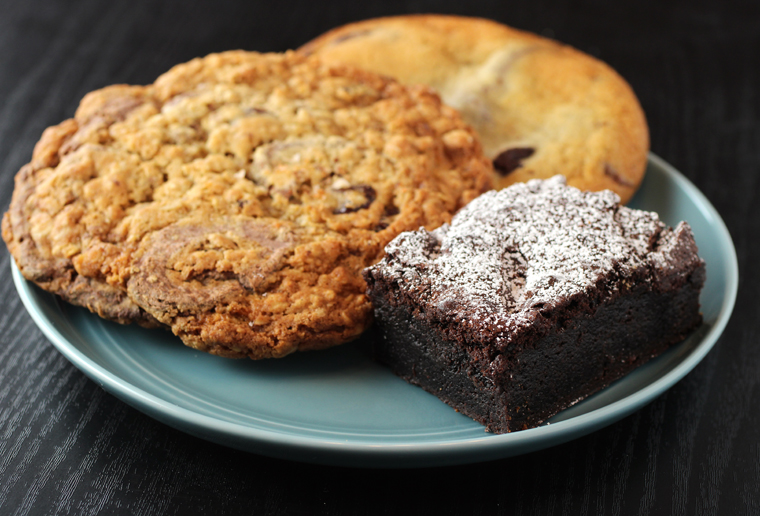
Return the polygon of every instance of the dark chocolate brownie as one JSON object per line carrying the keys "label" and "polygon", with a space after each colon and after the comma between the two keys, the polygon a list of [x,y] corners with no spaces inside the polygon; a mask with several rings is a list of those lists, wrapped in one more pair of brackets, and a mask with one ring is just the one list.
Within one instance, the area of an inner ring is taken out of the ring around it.
{"label": "dark chocolate brownie", "polygon": [[585,192],[566,186],[564,178],[558,176],[548,180],[534,180],[481,195],[455,216],[451,223],[431,232],[424,229],[399,235],[386,248],[385,259],[364,271],[382,339],[378,339],[375,356],[407,381],[420,386],[497,434],[534,427],[558,412],[596,392],[683,339],[700,324],[699,295],[706,273],[688,224],[682,222],[673,229],[665,226],[656,214],[622,207],[614,192]]}

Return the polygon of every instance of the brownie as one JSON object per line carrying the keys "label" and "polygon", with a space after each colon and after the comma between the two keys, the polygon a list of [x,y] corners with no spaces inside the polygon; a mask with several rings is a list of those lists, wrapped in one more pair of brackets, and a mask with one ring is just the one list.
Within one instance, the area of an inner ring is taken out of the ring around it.
{"label": "brownie", "polygon": [[436,229],[402,233],[387,246],[384,260],[364,271],[380,337],[375,347],[375,357],[412,384],[418,385],[498,434],[532,427],[603,388],[680,341],[700,324],[699,295],[705,279],[704,261],[699,258],[691,229],[685,221],[670,229],[653,213],[620,206],[618,196],[610,191],[584,192],[569,186],[561,175],[547,180],[533,180],[481,195],[457,214],[450,224]]}

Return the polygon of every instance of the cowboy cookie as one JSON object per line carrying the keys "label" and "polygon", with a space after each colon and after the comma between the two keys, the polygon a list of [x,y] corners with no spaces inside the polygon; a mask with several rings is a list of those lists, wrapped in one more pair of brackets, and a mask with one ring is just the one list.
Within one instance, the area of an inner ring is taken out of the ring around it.
{"label": "cowboy cookie", "polygon": [[17,175],[12,204],[2,223],[3,236],[23,275],[43,288],[116,322],[168,327],[188,345],[220,356],[256,358],[280,357],[297,350],[319,349],[349,341],[370,325],[371,308],[361,270],[381,258],[384,246],[402,230],[439,227],[470,200],[491,187],[490,166],[473,131],[427,87],[406,87],[389,78],[343,66],[328,65],[295,53],[269,54],[235,51],[202,57],[177,66],[147,86],[112,86],[89,94],[82,100],[75,117],[45,131],[30,161]]}

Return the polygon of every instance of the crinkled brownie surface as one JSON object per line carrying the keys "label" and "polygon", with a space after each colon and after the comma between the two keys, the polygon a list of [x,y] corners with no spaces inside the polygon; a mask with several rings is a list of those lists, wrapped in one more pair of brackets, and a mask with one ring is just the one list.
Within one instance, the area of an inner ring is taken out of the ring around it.
{"label": "crinkled brownie surface", "polygon": [[[373,301],[378,308],[379,325],[386,330],[386,342],[394,342],[394,332],[410,336],[412,342],[388,344],[402,346],[450,346],[435,352],[447,358],[452,375],[466,374],[487,393],[491,387],[502,394],[511,392],[510,378],[516,375],[517,364],[536,349],[541,356],[533,374],[559,378],[587,365],[577,366],[572,360],[600,361],[595,376],[571,378],[566,383],[575,386],[593,383],[550,409],[525,405],[522,412],[528,419],[517,424],[532,426],[630,370],[601,362],[637,365],[685,337],[700,321],[698,298],[704,279],[704,262],[700,259],[689,225],[682,222],[673,229],[666,227],[654,213],[620,207],[618,196],[609,191],[592,193],[566,186],[564,177],[557,176],[549,180],[536,180],[483,194],[458,213],[451,223],[431,232],[424,229],[401,234],[387,246],[385,259],[365,272]],[[498,430],[515,429],[515,422],[494,422],[485,416],[476,418]],[[587,338],[600,356],[586,356],[584,351],[566,351],[583,344]],[[521,389],[536,379],[521,369]],[[407,379],[423,384],[428,380],[416,378],[425,357]],[[566,362],[549,365],[561,353],[569,353]],[[606,331],[615,336],[611,345],[599,339]],[[438,387],[435,383],[422,385],[435,394]],[[520,420],[514,413],[502,419]],[[594,319],[605,320],[601,328]]]}
{"label": "crinkled brownie surface", "polygon": [[30,161],[17,175],[13,201],[3,220],[3,237],[24,276],[65,299],[117,322],[169,327],[189,346],[223,356],[260,358],[284,356],[296,350],[323,348],[344,342],[360,334],[371,322],[371,309],[360,270],[381,258],[384,246],[403,230],[440,226],[471,199],[490,188],[490,166],[472,129],[426,87],[403,87],[395,81],[348,67],[332,66],[291,53],[273,54],[234,51],[203,57],[175,67],[148,86],[112,86],[90,93],[82,100],[75,117],[45,131]]}

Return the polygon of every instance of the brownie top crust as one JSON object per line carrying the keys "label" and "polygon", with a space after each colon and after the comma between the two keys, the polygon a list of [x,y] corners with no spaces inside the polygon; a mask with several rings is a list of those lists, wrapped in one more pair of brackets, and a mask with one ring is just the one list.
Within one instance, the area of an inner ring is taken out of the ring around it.
{"label": "brownie top crust", "polygon": [[633,289],[666,290],[677,288],[684,284],[692,273],[705,274],[689,225],[683,222],[674,229],[667,228],[655,213],[619,206],[619,197],[611,191],[586,192],[567,186],[564,176],[556,176],[547,180],[536,180],[483,194],[460,211],[450,223],[430,232],[423,229],[401,234],[386,247],[386,258],[364,272],[369,284],[380,278],[393,283],[399,299],[413,306],[415,315],[425,317],[441,326],[447,335],[469,346],[493,345],[502,349],[520,335],[539,334],[559,319],[590,310],[601,301]]}

